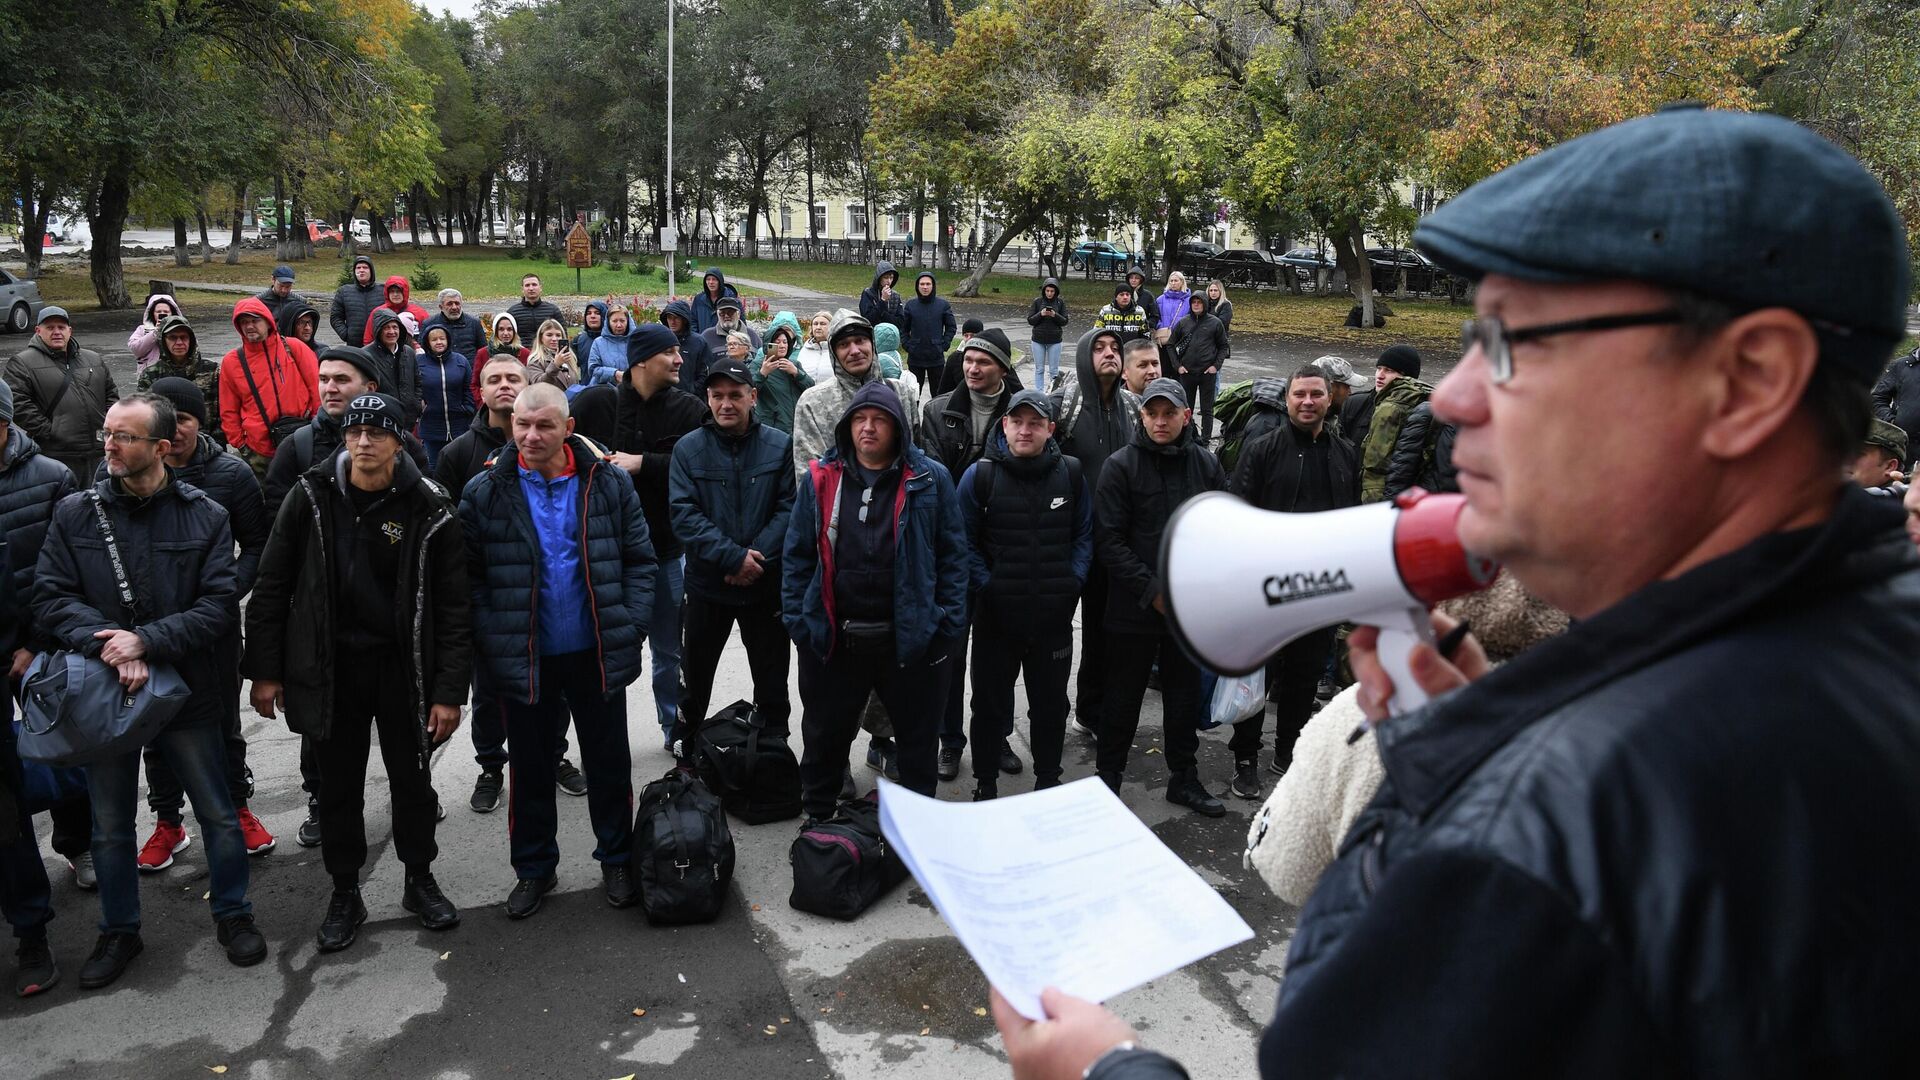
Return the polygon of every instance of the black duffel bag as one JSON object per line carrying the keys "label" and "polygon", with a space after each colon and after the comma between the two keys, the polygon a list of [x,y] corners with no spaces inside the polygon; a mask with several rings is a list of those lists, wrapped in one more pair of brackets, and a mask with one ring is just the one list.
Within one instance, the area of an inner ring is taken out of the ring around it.
{"label": "black duffel bag", "polygon": [[895,885],[909,876],[908,868],[883,838],[876,792],[862,798],[841,802],[833,818],[805,829],[794,841],[789,852],[795,879],[789,903],[793,908],[843,920],[856,918]]}
{"label": "black duffel bag", "polygon": [[678,924],[713,921],[724,905],[735,862],[735,848],[722,804],[698,777],[678,767],[641,789],[633,832],[632,867],[646,917],[652,924]]}
{"label": "black duffel bag", "polygon": [[748,701],[738,701],[700,724],[692,739],[691,758],[703,782],[720,797],[727,810],[748,825],[792,819],[802,812],[799,764],[785,738],[765,732],[764,721]]}

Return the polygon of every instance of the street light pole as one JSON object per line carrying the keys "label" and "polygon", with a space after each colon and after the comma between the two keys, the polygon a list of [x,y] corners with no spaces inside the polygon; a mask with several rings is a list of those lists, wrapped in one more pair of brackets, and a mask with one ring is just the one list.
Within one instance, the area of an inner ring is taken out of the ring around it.
{"label": "street light pole", "polygon": [[668,239],[670,243],[666,246],[669,292],[669,301],[676,297],[677,222],[674,216],[672,191],[673,177],[674,23],[677,0],[668,0],[667,31],[667,93],[665,193]]}

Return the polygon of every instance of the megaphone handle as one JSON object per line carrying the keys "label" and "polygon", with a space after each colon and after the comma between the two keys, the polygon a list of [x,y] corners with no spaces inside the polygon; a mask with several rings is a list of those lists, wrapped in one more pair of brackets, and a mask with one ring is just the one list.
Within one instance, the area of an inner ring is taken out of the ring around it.
{"label": "megaphone handle", "polygon": [[1390,715],[1400,715],[1424,705],[1430,699],[1412,678],[1409,660],[1412,649],[1419,643],[1435,644],[1431,619],[1426,609],[1418,606],[1398,610],[1387,617],[1372,621],[1379,629],[1377,655],[1393,683],[1394,693],[1388,705]]}

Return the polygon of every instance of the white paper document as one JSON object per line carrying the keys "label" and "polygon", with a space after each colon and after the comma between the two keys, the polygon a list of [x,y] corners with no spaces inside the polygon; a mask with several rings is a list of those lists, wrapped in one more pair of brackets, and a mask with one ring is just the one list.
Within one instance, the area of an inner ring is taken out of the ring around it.
{"label": "white paper document", "polygon": [[1052,789],[977,803],[940,802],[881,780],[881,820],[886,836],[990,982],[1023,1016],[1044,1020],[1039,994],[1049,984],[1081,998],[1100,1002],[1253,936],[1251,929],[1223,898],[1162,842],[1098,779],[1089,778]]}

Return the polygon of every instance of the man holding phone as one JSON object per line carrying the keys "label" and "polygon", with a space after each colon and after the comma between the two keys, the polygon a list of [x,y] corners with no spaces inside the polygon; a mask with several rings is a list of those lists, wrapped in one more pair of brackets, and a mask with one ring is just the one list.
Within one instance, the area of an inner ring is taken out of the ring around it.
{"label": "man holding phone", "polygon": [[352,399],[342,419],[344,452],[314,464],[288,494],[263,555],[247,615],[244,675],[253,680],[251,698],[254,709],[269,720],[284,708],[289,728],[316,741],[323,862],[335,885],[317,936],[321,952],[351,946],[366,915],[358,878],[367,858],[363,811],[370,736],[375,726],[392,793],[394,845],[406,871],[402,905],[431,930],[457,926],[460,916],[431,875],[439,804],[427,771],[431,750],[457,730],[471,672],[470,597],[462,530],[446,493],[400,451],[408,423],[397,398],[373,392]]}

